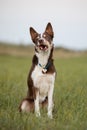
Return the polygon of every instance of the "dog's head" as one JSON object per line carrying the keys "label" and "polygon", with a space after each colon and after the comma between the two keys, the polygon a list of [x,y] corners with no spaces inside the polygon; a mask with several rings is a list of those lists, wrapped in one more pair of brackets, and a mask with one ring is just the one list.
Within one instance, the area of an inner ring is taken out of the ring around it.
{"label": "dog's head", "polygon": [[53,46],[53,43],[52,43],[54,35],[53,30],[51,23],[48,23],[46,27],[45,31],[42,35],[36,32],[35,29],[34,30],[31,26],[30,28],[30,32],[31,38],[35,45],[35,50],[40,53],[41,52],[46,53],[44,52],[49,52],[49,49],[50,51]]}

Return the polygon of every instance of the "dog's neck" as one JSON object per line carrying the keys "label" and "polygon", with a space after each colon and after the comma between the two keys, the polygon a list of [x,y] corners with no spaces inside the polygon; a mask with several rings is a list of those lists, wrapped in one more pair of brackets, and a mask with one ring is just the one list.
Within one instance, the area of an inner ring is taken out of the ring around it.
{"label": "dog's neck", "polygon": [[39,64],[43,67],[45,67],[47,65],[50,54],[50,52],[46,52],[48,53],[36,53],[36,55],[38,58],[38,66]]}

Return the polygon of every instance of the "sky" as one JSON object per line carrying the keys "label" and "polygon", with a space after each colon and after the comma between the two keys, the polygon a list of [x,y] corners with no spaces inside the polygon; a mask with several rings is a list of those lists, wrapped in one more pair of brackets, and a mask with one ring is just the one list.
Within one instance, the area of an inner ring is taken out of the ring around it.
{"label": "sky", "polygon": [[51,22],[54,32],[54,38],[53,43],[54,41],[55,46],[61,46],[73,49],[87,49],[87,0],[0,0],[0,41],[3,41],[18,44],[22,43],[23,44],[29,44],[32,42],[31,39],[29,32],[29,28],[32,26],[38,33],[43,33],[48,22]]}

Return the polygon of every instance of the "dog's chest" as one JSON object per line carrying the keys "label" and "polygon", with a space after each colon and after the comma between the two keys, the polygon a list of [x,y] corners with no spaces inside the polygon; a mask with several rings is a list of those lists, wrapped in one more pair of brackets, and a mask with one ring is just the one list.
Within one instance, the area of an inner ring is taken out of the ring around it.
{"label": "dog's chest", "polygon": [[31,75],[32,81],[33,79],[34,87],[35,87],[39,89],[40,94],[44,96],[45,95],[48,93],[49,89],[52,85],[54,82],[55,78],[54,74],[43,74],[42,72],[42,68],[41,67],[37,65],[34,69]]}

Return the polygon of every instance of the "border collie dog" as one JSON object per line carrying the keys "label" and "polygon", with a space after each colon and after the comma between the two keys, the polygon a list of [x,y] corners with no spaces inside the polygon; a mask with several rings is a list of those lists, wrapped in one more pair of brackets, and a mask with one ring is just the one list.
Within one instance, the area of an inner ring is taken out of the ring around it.
{"label": "border collie dog", "polygon": [[52,41],[54,36],[53,29],[51,23],[48,23],[44,32],[42,35],[38,33],[31,27],[30,28],[30,32],[31,38],[35,46],[35,53],[32,60],[32,65],[29,73],[27,82],[28,86],[27,98],[23,99],[20,105],[19,110],[25,112],[35,111],[35,113],[37,117],[40,116],[40,107],[48,106],[47,107],[48,111],[47,116],[52,119],[53,115],[52,117],[53,103],[53,94],[55,78],[56,72],[55,67],[53,63],[53,52],[54,46]]}

